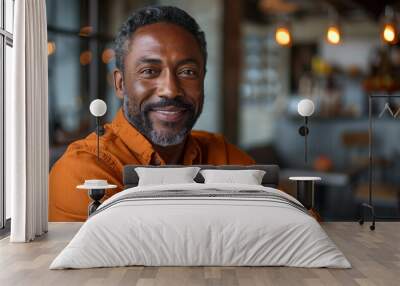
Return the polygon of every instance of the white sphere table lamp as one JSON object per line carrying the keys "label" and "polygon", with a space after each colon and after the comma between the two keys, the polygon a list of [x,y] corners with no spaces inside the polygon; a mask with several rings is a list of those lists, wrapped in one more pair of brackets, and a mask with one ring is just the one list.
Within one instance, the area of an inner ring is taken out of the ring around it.
{"label": "white sphere table lamp", "polygon": [[304,153],[305,163],[307,163],[307,137],[309,133],[308,122],[308,117],[309,117],[314,113],[315,107],[313,101],[309,99],[302,99],[298,104],[298,112],[300,115],[304,117],[304,125],[299,128],[299,134],[305,138],[305,146]]}
{"label": "white sphere table lamp", "polygon": [[[77,189],[84,189],[88,190],[88,194],[92,201],[88,207],[88,212],[89,216],[93,214],[101,204],[100,200],[104,197],[106,189],[116,188],[118,186],[114,185],[108,184],[107,180],[99,179],[89,179],[85,180],[84,184],[77,186]],[[99,149],[100,147],[99,142],[99,138],[103,133],[103,129],[100,125],[100,118],[105,114],[107,110],[107,106],[104,101],[99,99],[95,99],[90,103],[89,109],[91,114],[96,117],[96,125],[97,147],[97,159],[99,162]]]}
{"label": "white sphere table lamp", "polygon": [[99,136],[101,136],[102,135],[100,129],[100,117],[101,117],[105,114],[107,110],[107,106],[105,102],[103,100],[99,99],[96,99],[92,101],[89,107],[90,111],[91,114],[96,117],[96,124],[97,144],[97,160],[99,160]]}

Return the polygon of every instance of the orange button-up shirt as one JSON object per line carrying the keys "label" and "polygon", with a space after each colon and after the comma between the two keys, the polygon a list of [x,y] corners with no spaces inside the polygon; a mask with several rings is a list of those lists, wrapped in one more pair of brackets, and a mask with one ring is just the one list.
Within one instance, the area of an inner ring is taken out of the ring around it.
{"label": "orange button-up shirt", "polygon": [[[54,165],[50,173],[49,182],[49,221],[83,221],[87,219],[87,211],[90,201],[86,190],[78,190],[76,187],[88,179],[106,179],[108,183],[118,185],[117,189],[107,190],[105,198],[109,197],[123,189],[122,178],[123,166],[130,164],[151,165],[166,164],[157,153],[150,142],[126,120],[121,108],[111,124],[105,124],[105,133],[100,138],[100,160],[97,160],[97,139],[96,134],[92,133],[84,139],[72,143],[63,155]],[[222,165],[237,164],[245,165],[254,164],[254,160],[235,146],[227,142],[222,135],[201,131],[192,131],[188,136],[184,147],[183,165],[202,164]]]}

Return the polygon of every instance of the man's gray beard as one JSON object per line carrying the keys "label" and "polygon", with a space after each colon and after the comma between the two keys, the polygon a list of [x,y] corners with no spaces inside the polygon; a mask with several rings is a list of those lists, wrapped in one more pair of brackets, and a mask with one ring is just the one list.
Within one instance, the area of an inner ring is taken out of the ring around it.
{"label": "man's gray beard", "polygon": [[190,132],[191,128],[185,127],[180,131],[176,134],[172,135],[157,133],[153,128],[151,120],[147,117],[142,112],[135,116],[129,113],[129,100],[127,95],[124,95],[123,102],[123,110],[126,118],[134,127],[138,129],[141,134],[142,134],[154,144],[165,147],[167,146],[181,144],[185,139],[187,134]]}

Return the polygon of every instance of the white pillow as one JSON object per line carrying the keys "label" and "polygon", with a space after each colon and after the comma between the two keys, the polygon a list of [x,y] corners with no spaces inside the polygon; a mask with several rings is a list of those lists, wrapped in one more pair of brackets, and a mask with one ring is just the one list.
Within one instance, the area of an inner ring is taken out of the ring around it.
{"label": "white pillow", "polygon": [[140,186],[153,185],[174,184],[195,183],[194,179],[201,168],[197,167],[189,167],[167,168],[154,168],[138,167],[134,169],[138,175],[139,179],[138,185]]}
{"label": "white pillow", "polygon": [[264,176],[266,172],[262,170],[223,170],[208,169],[200,171],[200,172],[204,178],[206,183],[229,183],[244,184],[257,185],[261,185]]}

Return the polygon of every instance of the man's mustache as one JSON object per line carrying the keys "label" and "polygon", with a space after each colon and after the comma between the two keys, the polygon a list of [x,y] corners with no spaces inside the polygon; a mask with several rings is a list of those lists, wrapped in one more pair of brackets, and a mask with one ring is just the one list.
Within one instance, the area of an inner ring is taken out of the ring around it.
{"label": "man's mustache", "polygon": [[143,112],[146,113],[152,110],[157,108],[161,108],[169,106],[175,106],[173,107],[183,108],[193,112],[196,108],[191,104],[179,98],[177,99],[172,99],[162,98],[161,100],[155,103],[150,103],[146,104],[143,108]]}

